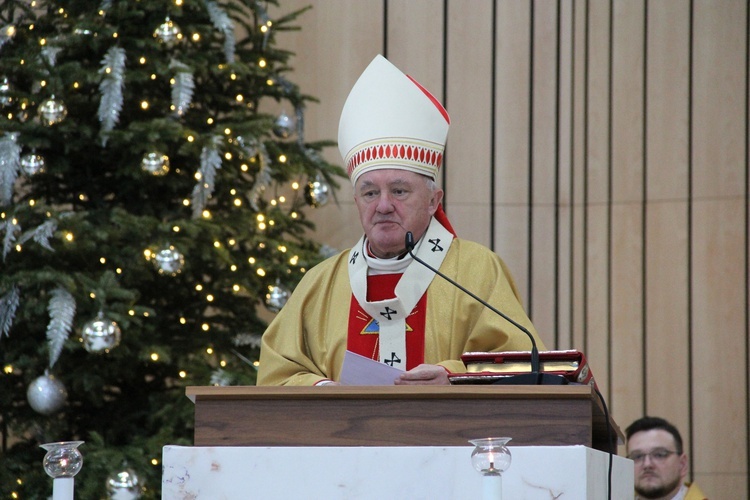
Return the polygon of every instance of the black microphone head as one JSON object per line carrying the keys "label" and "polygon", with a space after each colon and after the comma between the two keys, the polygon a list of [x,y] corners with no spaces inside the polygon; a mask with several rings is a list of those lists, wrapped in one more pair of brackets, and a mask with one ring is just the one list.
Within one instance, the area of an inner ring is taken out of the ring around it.
{"label": "black microphone head", "polygon": [[405,237],[405,247],[407,251],[411,251],[415,246],[413,234],[411,231],[407,231]]}

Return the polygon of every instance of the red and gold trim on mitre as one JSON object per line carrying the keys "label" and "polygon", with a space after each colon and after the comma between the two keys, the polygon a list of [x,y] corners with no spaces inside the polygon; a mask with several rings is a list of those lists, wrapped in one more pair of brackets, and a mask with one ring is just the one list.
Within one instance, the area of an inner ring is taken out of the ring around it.
{"label": "red and gold trim on mitre", "polygon": [[353,179],[356,171],[357,176],[364,171],[380,168],[392,168],[408,170],[436,179],[439,169],[442,164],[444,145],[423,141],[410,141],[398,138],[384,138],[360,145],[350,152],[350,157],[345,160],[348,176]]}

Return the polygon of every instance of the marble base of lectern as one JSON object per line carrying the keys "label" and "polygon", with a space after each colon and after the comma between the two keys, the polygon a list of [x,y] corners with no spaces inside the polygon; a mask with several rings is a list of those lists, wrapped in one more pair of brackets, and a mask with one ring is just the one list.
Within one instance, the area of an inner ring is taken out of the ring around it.
{"label": "marble base of lectern", "polygon": [[[483,477],[472,468],[471,460],[472,444],[465,447],[196,447],[165,446],[163,452],[162,500],[181,500],[320,499],[331,500],[406,499],[410,500],[483,499]],[[508,446],[513,456],[510,468],[502,476],[503,499],[507,500],[566,499],[607,499],[609,457],[607,453],[582,446]],[[615,500],[633,499],[634,463],[623,457],[613,456],[611,498]]]}

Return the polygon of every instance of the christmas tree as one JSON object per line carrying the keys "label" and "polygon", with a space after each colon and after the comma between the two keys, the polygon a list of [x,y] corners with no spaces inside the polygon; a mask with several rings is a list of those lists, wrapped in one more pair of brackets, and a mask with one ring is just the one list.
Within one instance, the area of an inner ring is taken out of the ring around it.
{"label": "christmas tree", "polygon": [[289,79],[291,53],[275,47],[277,32],[293,29],[300,10],[271,20],[267,3],[247,0],[0,0],[0,367],[0,420],[1,424],[0,491],[2,498],[48,498],[53,484],[42,468],[42,443],[81,440],[84,466],[75,479],[77,498],[160,498],[161,448],[166,444],[192,444],[193,406],[183,393],[186,385],[254,384],[260,337],[265,327],[263,310],[278,311],[304,272],[329,253],[311,239],[305,212],[331,199],[343,170],[324,161],[320,153],[330,142],[307,143],[304,138],[304,106],[313,100]]}

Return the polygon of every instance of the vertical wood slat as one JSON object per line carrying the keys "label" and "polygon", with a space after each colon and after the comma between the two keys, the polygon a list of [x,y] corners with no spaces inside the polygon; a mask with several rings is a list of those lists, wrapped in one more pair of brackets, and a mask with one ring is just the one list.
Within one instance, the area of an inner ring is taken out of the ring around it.
{"label": "vertical wood slat", "polygon": [[[611,160],[611,280],[610,287],[611,312],[612,378],[613,393],[618,395],[611,409],[629,420],[639,416],[642,406],[642,369],[640,364],[632,363],[631,359],[642,359],[643,301],[643,277],[643,161],[644,37],[644,17],[643,0],[613,2],[612,51],[612,94],[617,97],[612,99],[611,131],[612,135]],[[628,352],[628,356],[613,355],[621,352]]]}
{"label": "vertical wood slat", "polygon": [[712,2],[698,1],[694,5],[693,71],[692,192],[692,211],[693,229],[691,245],[693,254],[691,307],[693,314],[692,356],[694,415],[693,450],[703,452],[695,456],[695,477],[718,498],[727,498],[747,484],[747,443],[730,432],[705,433],[703,429],[740,428],[747,423],[747,400],[737,386],[745,377],[748,369],[744,352],[736,346],[746,331],[742,319],[747,314],[746,301],[741,292],[748,286],[741,271],[745,244],[744,224],[745,136],[745,117],[736,110],[746,108],[746,65],[747,2],[725,2],[719,10]]}
{"label": "vertical wood slat", "polygon": [[[529,304],[528,263],[529,220],[528,216],[529,168],[528,160],[530,147],[528,136],[529,125],[530,75],[528,64],[531,54],[530,26],[531,10],[526,2],[498,2],[495,21],[497,36],[495,50],[496,57],[495,94],[495,178],[493,188],[495,192],[495,206],[490,208],[495,211],[495,251],[503,257],[512,272],[525,304]],[[542,333],[543,340],[550,345],[552,339]]]}
{"label": "vertical wood slat", "polygon": [[[490,221],[488,209],[490,197],[492,122],[491,110],[492,92],[492,0],[471,2],[471,7],[455,2],[449,2],[447,11],[446,84],[446,106],[451,116],[451,128],[446,149],[445,180],[446,212],[459,236],[489,245],[490,235]],[[467,53],[466,46],[474,48]]]}
{"label": "vertical wood slat", "polygon": [[554,315],[556,308],[549,306],[555,303],[556,291],[555,281],[556,271],[556,201],[558,170],[559,166],[557,154],[558,148],[557,122],[558,74],[558,3],[547,0],[534,0],[533,31],[532,108],[531,148],[532,152],[531,171],[531,264],[530,287],[532,297],[527,309],[538,331],[545,332],[548,337],[554,337],[558,323]]}
{"label": "vertical wood slat", "polygon": [[[301,17],[301,32],[282,35],[293,39],[295,77],[304,92],[320,98],[322,104],[311,104],[306,117],[308,139],[335,138],[341,105],[359,72],[384,45],[396,64],[435,91],[435,83],[447,82],[448,109],[456,119],[449,135],[448,169],[460,177],[447,177],[449,216],[461,222],[460,235],[486,243],[488,222],[494,214],[494,248],[508,263],[547,345],[583,349],[621,427],[644,412],[669,417],[682,431],[693,455],[691,472],[712,498],[747,498],[749,442],[748,307],[748,194],[747,7],[743,0],[685,2],[681,0],[537,0],[533,2],[484,1],[476,4],[447,0],[370,0],[355,2],[316,0],[312,10]],[[362,233],[346,182],[335,203],[314,212],[318,240],[343,250]],[[560,34],[547,39],[551,20],[559,20]],[[488,155],[471,163],[459,160],[473,143],[472,159]],[[694,24],[693,45],[689,45],[691,7]],[[325,157],[339,163],[338,151],[330,150]],[[284,1],[281,8],[308,3]],[[494,96],[495,115],[486,113]],[[494,163],[494,184],[486,167]],[[691,101],[694,128],[688,129]],[[692,165],[692,198],[687,188]],[[443,9],[450,14],[443,32]],[[487,42],[495,32],[495,46]]]}
{"label": "vertical wood slat", "polygon": [[584,201],[585,205],[584,240],[586,259],[584,266],[586,305],[584,349],[587,353],[603,394],[613,406],[615,402],[610,390],[609,343],[609,314],[607,297],[609,293],[608,200],[609,131],[610,97],[609,89],[610,73],[609,47],[610,39],[610,4],[606,2],[592,2],[589,6],[587,30],[588,30],[586,87],[587,95],[587,145],[584,176]]}
{"label": "vertical wood slat", "polygon": [[643,413],[669,416],[672,422],[682,431],[686,449],[690,450],[690,413],[688,383],[667,385],[666,380],[689,381],[688,350],[688,256],[688,128],[688,73],[690,4],[681,0],[648,3],[646,63],[647,80],[646,147],[646,273],[645,294],[647,301],[645,309],[646,321],[644,334],[645,364],[643,368],[645,381]]}
{"label": "vertical wood slat", "polygon": [[573,87],[573,125],[572,186],[573,218],[571,280],[572,318],[570,334],[572,338],[571,348],[586,351],[586,285],[585,281],[586,273],[585,223],[586,219],[585,192],[585,173],[587,148],[588,82],[588,10],[586,0],[577,0],[573,2],[574,14],[573,32],[574,46]]}
{"label": "vertical wood slat", "polygon": [[436,7],[435,0],[388,0],[386,34],[388,51],[385,55],[394,65],[401,68],[442,101],[443,93],[444,34],[442,30],[444,23],[442,9]]}

